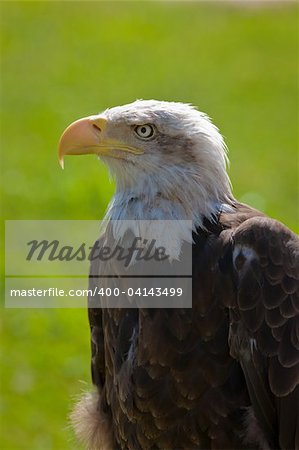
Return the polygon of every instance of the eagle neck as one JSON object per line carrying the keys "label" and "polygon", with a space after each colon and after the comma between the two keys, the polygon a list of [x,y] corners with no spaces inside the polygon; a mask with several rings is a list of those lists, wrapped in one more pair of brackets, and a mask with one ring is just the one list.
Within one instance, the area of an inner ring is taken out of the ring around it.
{"label": "eagle neck", "polygon": [[221,209],[229,210],[230,206],[233,202],[233,198],[223,193],[210,193],[199,183],[198,178],[190,173],[182,177],[182,173],[174,179],[163,178],[159,172],[159,178],[155,173],[150,176],[141,177],[130,184],[125,184],[117,182],[115,193],[109,205],[106,215],[106,219],[117,220],[191,220],[194,224],[194,229],[199,228],[205,228],[204,222],[207,221],[213,222]]}

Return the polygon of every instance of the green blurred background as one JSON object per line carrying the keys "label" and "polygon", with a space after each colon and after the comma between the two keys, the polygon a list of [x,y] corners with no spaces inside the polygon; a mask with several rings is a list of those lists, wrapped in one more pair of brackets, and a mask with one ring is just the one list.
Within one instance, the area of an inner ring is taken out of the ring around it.
{"label": "green blurred background", "polygon": [[[1,139],[2,167],[2,216],[7,219],[101,219],[113,190],[105,168],[93,157],[66,159],[66,168],[63,173],[57,164],[56,149],[59,136],[67,124],[77,118],[99,112],[105,108],[133,101],[137,98],[150,98],[191,102],[210,115],[223,133],[229,146],[231,165],[230,173],[236,197],[253,205],[298,231],[296,126],[297,122],[297,5],[291,4],[266,6],[216,3],[100,2],[2,2],[2,61],[1,76],[2,104]],[[2,310],[1,326],[1,449],[78,449],[66,418],[75,397],[90,386],[89,361],[89,334],[86,310]]]}

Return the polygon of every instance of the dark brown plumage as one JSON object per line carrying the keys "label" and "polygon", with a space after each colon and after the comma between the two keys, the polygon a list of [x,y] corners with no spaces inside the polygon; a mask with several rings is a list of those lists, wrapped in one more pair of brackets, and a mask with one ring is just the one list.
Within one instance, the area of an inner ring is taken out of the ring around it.
{"label": "dark brown plumage", "polygon": [[[93,381],[99,392],[99,415],[109,423],[111,440],[108,448],[136,450],[143,449],[225,449],[274,448],[292,449],[299,445],[298,403],[298,309],[299,281],[298,238],[281,224],[244,205],[236,204],[233,212],[220,214],[216,223],[205,222],[206,231],[199,230],[194,236],[193,255],[193,309],[143,309],[89,309],[92,344],[92,367]],[[131,346],[134,328],[137,336],[134,348],[134,359],[128,360],[128,351]],[[98,280],[90,278],[91,288]],[[99,273],[99,268],[92,267],[93,273]]]}

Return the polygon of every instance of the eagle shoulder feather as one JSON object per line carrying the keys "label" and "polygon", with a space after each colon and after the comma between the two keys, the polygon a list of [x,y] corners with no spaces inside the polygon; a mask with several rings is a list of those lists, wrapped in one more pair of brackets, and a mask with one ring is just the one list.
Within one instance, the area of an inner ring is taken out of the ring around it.
{"label": "eagle shoulder feather", "polygon": [[232,264],[236,290],[230,309],[230,342],[231,354],[240,361],[255,414],[262,425],[270,443],[280,448],[298,448],[299,444],[299,327],[298,317],[299,309],[299,238],[282,224],[266,217],[256,217],[247,220],[235,229],[231,237]]}

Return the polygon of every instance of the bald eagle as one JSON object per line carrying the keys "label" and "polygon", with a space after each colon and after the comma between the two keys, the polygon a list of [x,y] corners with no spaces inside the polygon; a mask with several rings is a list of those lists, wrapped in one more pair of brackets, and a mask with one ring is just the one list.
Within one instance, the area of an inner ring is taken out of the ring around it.
{"label": "bald eagle", "polygon": [[[138,100],[131,104],[112,108],[99,114],[78,120],[66,129],[59,143],[59,158],[62,165],[65,155],[95,154],[106,163],[116,181],[116,191],[107,212],[107,220],[192,220],[192,308],[89,308],[92,353],[91,362],[95,392],[85,395],[75,407],[72,418],[78,438],[90,449],[184,449],[299,449],[299,325],[298,321],[299,299],[299,238],[281,223],[244,204],[239,203],[233,196],[226,168],[227,162],[226,146],[220,133],[207,116],[188,104],[149,100]],[[91,274],[103,274],[103,263],[91,262]],[[176,249],[183,244],[183,234],[178,232],[172,239]],[[99,279],[91,275],[89,284],[93,288],[99,284]]]}

